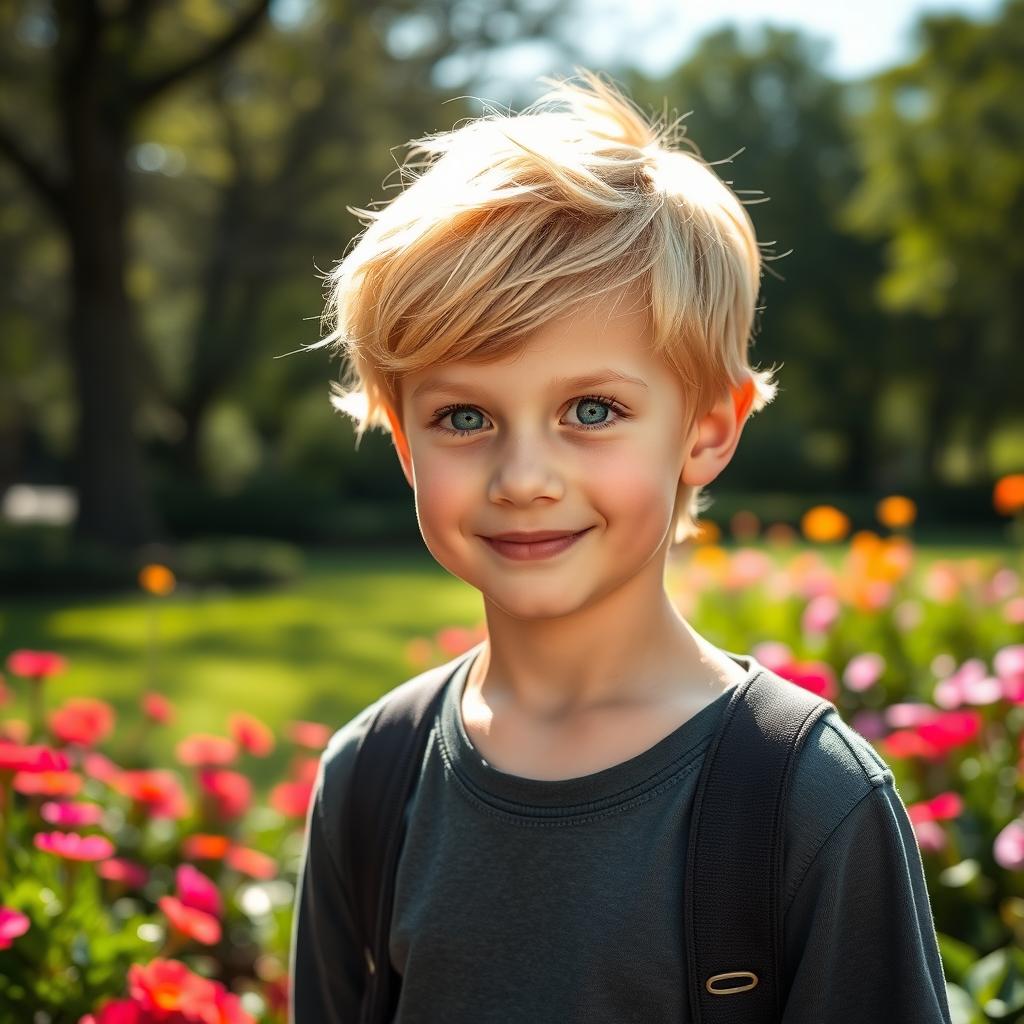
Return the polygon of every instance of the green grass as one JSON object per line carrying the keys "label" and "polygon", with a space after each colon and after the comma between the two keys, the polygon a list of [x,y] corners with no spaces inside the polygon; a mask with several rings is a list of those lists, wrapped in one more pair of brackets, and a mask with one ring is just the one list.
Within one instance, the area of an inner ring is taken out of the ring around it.
{"label": "green grass", "polygon": [[[44,598],[0,604],[0,657],[19,647],[57,651],[70,659],[69,671],[47,683],[47,708],[54,708],[65,696],[94,695],[112,702],[123,722],[107,749],[116,759],[135,732],[139,696],[150,685],[169,696],[179,712],[173,724],[150,735],[146,752],[156,764],[171,765],[174,743],[192,731],[224,733],[229,712],[241,708],[265,720],[278,734],[289,719],[310,719],[338,727],[373,699],[419,670],[403,657],[406,643],[450,625],[474,625],[483,617],[479,593],[438,566],[424,548],[405,551],[307,552],[308,574],[293,587],[261,591],[179,590],[166,599],[152,599],[142,595],[66,600]],[[920,559],[973,556],[1018,562],[1020,554],[1005,547],[972,545],[964,547],[919,548]],[[286,770],[288,751],[283,747],[253,768],[252,777],[260,789],[279,779]],[[19,699],[0,713],[25,717],[24,680],[8,681]],[[833,565],[846,550],[842,544],[820,549]],[[147,639],[156,626],[158,657],[149,664]],[[678,577],[678,566],[670,569],[670,582]]]}

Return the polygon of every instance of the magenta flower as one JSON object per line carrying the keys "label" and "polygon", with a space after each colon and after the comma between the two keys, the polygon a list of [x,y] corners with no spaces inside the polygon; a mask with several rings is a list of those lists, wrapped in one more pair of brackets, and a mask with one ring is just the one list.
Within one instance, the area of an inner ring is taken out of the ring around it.
{"label": "magenta flower", "polygon": [[49,823],[57,826],[74,828],[97,825],[103,817],[103,807],[98,804],[86,802],[47,801],[40,807],[40,816]]}
{"label": "magenta flower", "polygon": [[8,656],[7,667],[11,674],[39,681],[66,670],[67,662],[65,658],[53,652],[49,652],[21,649],[13,652]]}
{"label": "magenta flower", "polygon": [[5,949],[10,947],[14,939],[26,932],[30,926],[30,919],[21,912],[7,906],[0,906],[0,949]]}
{"label": "magenta flower", "polygon": [[179,898],[184,905],[204,912],[219,919],[223,911],[221,895],[215,883],[191,864],[183,863],[176,870],[176,884]]}
{"label": "magenta flower", "polygon": [[35,833],[34,844],[38,849],[70,860],[83,861],[103,860],[110,857],[115,852],[111,840],[99,835],[83,836],[78,834],[55,831],[48,833]]}

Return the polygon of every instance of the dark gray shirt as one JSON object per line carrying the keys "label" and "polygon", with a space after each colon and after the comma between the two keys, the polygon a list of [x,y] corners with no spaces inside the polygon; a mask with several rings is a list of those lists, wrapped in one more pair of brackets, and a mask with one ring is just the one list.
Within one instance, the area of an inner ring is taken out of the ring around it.
{"label": "dark gray shirt", "polygon": [[[683,936],[683,864],[694,792],[704,755],[732,686],[647,751],[607,769],[571,780],[532,780],[500,771],[481,758],[466,734],[459,712],[468,659],[449,685],[427,745],[416,792],[407,809],[407,833],[399,862],[390,943],[391,961],[403,980],[395,1024],[685,1024],[690,1021]],[[870,743],[830,710],[813,728],[794,772],[785,829],[784,891],[783,1024],[950,1024],[945,984],[918,846],[891,771]],[[292,1024],[356,1024],[365,968],[364,950],[354,934],[347,885],[339,867],[337,814],[361,736],[384,695],[336,732],[324,752],[310,812],[291,939]],[[752,656],[727,653],[751,675],[762,668]]]}

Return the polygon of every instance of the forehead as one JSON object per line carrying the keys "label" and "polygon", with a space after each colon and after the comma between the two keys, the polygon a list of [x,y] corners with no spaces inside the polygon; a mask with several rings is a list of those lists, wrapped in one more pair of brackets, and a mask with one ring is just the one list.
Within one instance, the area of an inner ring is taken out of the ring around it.
{"label": "forehead", "polygon": [[652,353],[648,310],[617,295],[592,302],[535,330],[502,359],[483,361],[467,359],[448,362],[417,371],[404,379],[401,392],[412,402],[438,394],[470,389],[499,392],[514,388],[517,393],[555,391],[573,387],[614,386],[644,390],[657,387],[669,373],[668,367]]}

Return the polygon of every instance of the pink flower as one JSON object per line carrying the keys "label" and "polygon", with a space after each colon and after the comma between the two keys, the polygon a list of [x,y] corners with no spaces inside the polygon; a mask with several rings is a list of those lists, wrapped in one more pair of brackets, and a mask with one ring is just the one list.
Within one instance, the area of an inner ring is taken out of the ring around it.
{"label": "pink flower", "polygon": [[176,884],[179,898],[185,905],[217,917],[221,917],[223,909],[220,892],[212,880],[190,864],[184,863],[176,868]]}
{"label": "pink flower", "polygon": [[827,662],[812,660],[810,661],[791,663],[776,670],[780,676],[827,700],[834,701],[838,694],[838,687],[834,672]]}
{"label": "pink flower", "polygon": [[885,670],[886,664],[884,657],[874,652],[866,652],[853,657],[848,663],[843,674],[844,683],[853,692],[863,692],[875,685]]}
{"label": "pink flower", "polygon": [[40,816],[50,824],[66,827],[80,827],[97,825],[103,816],[103,807],[99,804],[84,802],[79,803],[46,801],[40,809]]}
{"label": "pink flower", "polygon": [[88,776],[108,784],[121,772],[121,768],[105,755],[95,751],[87,751],[82,760],[82,771]]}
{"label": "pink flower", "polygon": [[1024,624],[1024,596],[1014,598],[1007,602],[1003,609],[1003,615],[1006,621],[1011,624]]}
{"label": "pink flower", "polygon": [[233,712],[229,717],[229,730],[234,738],[242,748],[252,755],[260,757],[266,756],[273,751],[275,744],[274,734],[267,725],[255,717],[245,712]]}
{"label": "pink flower", "polygon": [[83,784],[81,776],[71,771],[40,771],[32,772],[20,771],[15,774],[12,783],[13,789],[25,795],[63,796],[67,797],[77,795]]}
{"label": "pink flower", "polygon": [[237,744],[229,738],[215,735],[198,733],[188,736],[176,745],[176,755],[179,763],[188,766],[220,766],[233,762],[237,756]]}
{"label": "pink flower", "polygon": [[802,617],[802,627],[806,632],[814,634],[825,634],[834,624],[838,618],[841,610],[840,602],[831,594],[821,594],[809,600]]}
{"label": "pink flower", "polygon": [[1008,871],[1018,871],[1024,868],[1024,821],[1019,818],[1013,820],[1001,830],[994,841],[993,850],[994,858],[999,865]]}
{"label": "pink flower", "polygon": [[10,948],[14,939],[25,933],[30,928],[30,919],[24,914],[10,907],[0,906],[0,949]]}
{"label": "pink flower", "polygon": [[913,823],[929,821],[945,820],[955,818],[962,813],[964,805],[963,799],[957,792],[947,791],[938,795],[927,801],[919,802],[908,805],[907,809],[909,818]]}
{"label": "pink flower", "polygon": [[993,660],[993,666],[1002,686],[1004,697],[1011,702],[1019,704],[1024,703],[1024,644],[1004,646],[997,652]]}
{"label": "pink flower", "polygon": [[70,860],[83,861],[103,860],[110,857],[114,852],[114,847],[110,840],[105,837],[97,835],[83,836],[76,833],[67,833],[56,831],[48,833],[35,833],[34,844],[38,849]]}
{"label": "pink flower", "polygon": [[99,876],[110,881],[122,883],[132,888],[139,889],[143,888],[148,880],[150,874],[144,865],[126,859],[113,857],[97,864],[96,871]]}
{"label": "pink flower", "polygon": [[226,857],[226,863],[234,869],[251,877],[263,880],[267,880],[276,877],[278,868],[277,863],[272,857],[259,851],[247,847],[235,846],[230,849]]}
{"label": "pink flower", "polygon": [[331,729],[326,725],[320,723],[304,721],[295,721],[288,724],[286,733],[295,744],[315,750],[320,750],[325,747],[331,735]]}
{"label": "pink flower", "polygon": [[7,658],[7,668],[12,674],[37,681],[42,680],[65,671],[67,667],[67,660],[56,653],[21,649],[13,652]]}
{"label": "pink flower", "polygon": [[167,724],[173,720],[174,714],[174,708],[170,701],[163,695],[156,692],[147,692],[142,696],[141,707],[146,717],[158,724]]}
{"label": "pink flower", "polygon": [[948,839],[944,829],[937,823],[933,821],[923,821],[912,824],[919,847],[923,852],[936,853],[945,848],[948,843]]}
{"label": "pink flower", "polygon": [[110,780],[109,784],[116,790],[144,806],[151,817],[181,819],[189,813],[189,805],[178,776],[171,771],[160,769],[123,771]]}

